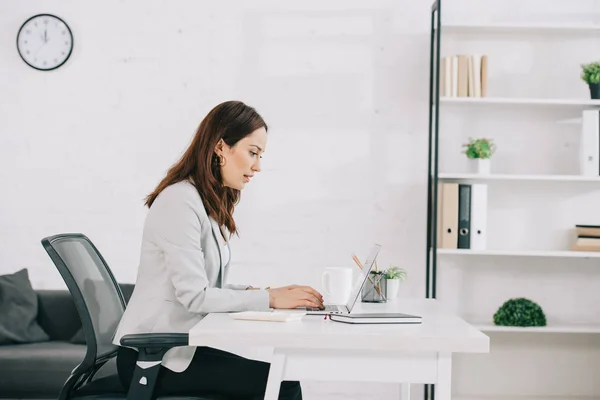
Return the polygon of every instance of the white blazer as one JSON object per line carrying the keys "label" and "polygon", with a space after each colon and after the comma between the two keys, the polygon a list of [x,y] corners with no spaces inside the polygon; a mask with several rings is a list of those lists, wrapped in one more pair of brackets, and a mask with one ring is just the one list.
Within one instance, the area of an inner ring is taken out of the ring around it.
{"label": "white blazer", "polygon": [[[230,260],[222,267],[221,243],[225,240],[213,227],[195,186],[187,180],[172,185],[163,190],[153,203],[146,217],[142,239],[140,263],[135,287],[115,334],[113,342],[116,346],[125,334],[160,332],[165,333],[186,333],[208,313],[255,310],[269,310],[269,293],[264,290],[245,290],[249,285],[225,285]],[[189,366],[196,348],[189,346],[168,350],[161,364],[175,372],[182,372]]]}

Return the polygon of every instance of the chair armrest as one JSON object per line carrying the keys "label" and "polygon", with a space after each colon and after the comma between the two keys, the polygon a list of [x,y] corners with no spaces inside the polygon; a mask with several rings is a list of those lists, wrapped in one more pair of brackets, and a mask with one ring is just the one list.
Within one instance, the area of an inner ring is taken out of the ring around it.
{"label": "chair armrest", "polygon": [[189,345],[189,335],[186,333],[144,333],[142,334],[132,334],[124,335],[120,340],[120,344],[123,346],[150,349],[180,347]]}

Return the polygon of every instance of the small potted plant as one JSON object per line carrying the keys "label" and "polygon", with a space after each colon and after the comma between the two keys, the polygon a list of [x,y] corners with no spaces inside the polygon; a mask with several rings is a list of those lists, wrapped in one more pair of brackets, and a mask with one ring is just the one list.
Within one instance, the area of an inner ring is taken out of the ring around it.
{"label": "small potted plant", "polygon": [[581,79],[588,84],[590,92],[591,99],[600,99],[600,61],[590,63],[581,65],[582,70],[581,75]]}
{"label": "small potted plant", "polygon": [[398,267],[392,267],[385,272],[386,283],[386,291],[387,299],[390,300],[394,299],[398,296],[399,288],[401,282],[406,279],[407,274],[405,270]]}
{"label": "small potted plant", "polygon": [[480,174],[489,174],[490,170],[490,157],[494,154],[496,147],[492,139],[482,138],[475,139],[469,138],[469,142],[462,145],[465,149],[464,152],[468,159],[472,160],[476,172]]}

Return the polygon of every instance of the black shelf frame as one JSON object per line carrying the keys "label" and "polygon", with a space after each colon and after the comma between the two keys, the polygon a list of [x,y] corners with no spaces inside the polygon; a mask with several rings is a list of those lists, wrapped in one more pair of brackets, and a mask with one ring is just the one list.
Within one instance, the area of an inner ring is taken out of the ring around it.
{"label": "black shelf frame", "polygon": [[426,298],[436,298],[437,256],[435,249],[437,248],[437,203],[439,154],[438,150],[439,140],[439,79],[441,22],[440,13],[440,6],[441,0],[437,0],[432,4],[431,15],[430,45],[429,90],[429,125],[428,148],[428,165],[427,224],[426,285]]}
{"label": "black shelf frame", "polygon": [[[428,148],[427,210],[426,271],[426,298],[436,298],[437,294],[437,228],[438,174],[439,154],[438,150],[439,140],[439,73],[441,38],[441,0],[435,0],[431,7],[430,46],[429,87],[429,125]],[[435,385],[426,384],[424,390],[424,400],[435,400]]]}

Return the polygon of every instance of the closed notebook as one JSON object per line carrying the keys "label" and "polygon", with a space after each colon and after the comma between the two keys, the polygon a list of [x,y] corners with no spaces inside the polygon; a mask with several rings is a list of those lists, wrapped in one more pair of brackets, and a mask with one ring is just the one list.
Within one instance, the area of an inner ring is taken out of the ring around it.
{"label": "closed notebook", "polygon": [[239,312],[229,313],[230,317],[237,320],[267,321],[276,322],[287,322],[300,321],[307,314],[304,312],[292,312],[270,311],[245,311]]}
{"label": "closed notebook", "polygon": [[420,324],[422,320],[421,316],[399,313],[357,313],[355,314],[332,314],[328,317],[333,321],[354,324]]}

